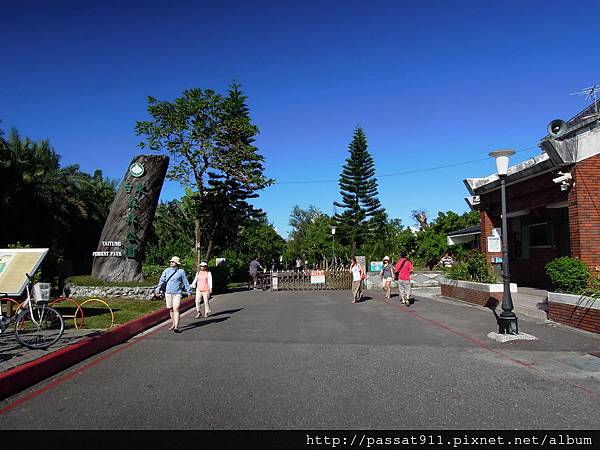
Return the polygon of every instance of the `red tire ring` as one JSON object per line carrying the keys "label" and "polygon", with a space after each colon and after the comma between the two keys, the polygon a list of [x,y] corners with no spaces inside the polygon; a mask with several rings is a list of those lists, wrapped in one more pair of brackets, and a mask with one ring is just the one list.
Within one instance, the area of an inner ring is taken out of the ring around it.
{"label": "red tire ring", "polygon": [[[74,315],[61,315],[65,318],[72,318],[76,330],[83,328],[84,322],[84,312],[82,308],[80,308],[80,304],[73,299],[69,297],[60,297],[50,302],[49,306],[53,306],[54,304],[66,301],[73,303],[76,306]],[[79,320],[76,318],[79,311],[81,312],[81,316]],[[79,321],[79,325],[77,322]]]}
{"label": "red tire ring", "polygon": [[[1,299],[0,297],[0,302],[9,302],[15,304],[16,304],[16,308],[14,312],[15,316],[17,314],[21,305],[22,304],[12,298],[6,297],[2,297]],[[0,313],[1,311],[1,304],[0,306]],[[8,314],[8,309],[7,312]]]}
{"label": "red tire ring", "polygon": [[[17,301],[11,298],[7,297],[2,297],[1,299],[0,297],[0,302],[4,301],[9,302],[10,302],[17,305],[17,306],[14,312],[14,316],[18,314],[22,303],[20,303]],[[1,311],[1,303],[0,305],[0,313]]]}
{"label": "red tire ring", "polygon": [[[80,304],[78,309],[83,309],[83,306],[87,303],[95,301],[103,304],[107,307],[110,312],[111,316],[111,324],[105,329],[111,329],[114,324],[114,314],[112,309],[108,304],[108,303],[100,299],[93,298],[91,299],[86,300]],[[77,311],[76,310],[75,315],[77,315]]]}

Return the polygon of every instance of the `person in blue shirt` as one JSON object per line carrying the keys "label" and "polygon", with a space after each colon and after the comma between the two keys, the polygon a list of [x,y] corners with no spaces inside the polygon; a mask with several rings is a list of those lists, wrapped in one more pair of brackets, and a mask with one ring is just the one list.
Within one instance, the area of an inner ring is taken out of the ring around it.
{"label": "person in blue shirt", "polygon": [[182,331],[178,328],[179,322],[179,308],[183,292],[189,294],[191,290],[185,271],[181,267],[180,257],[174,256],[169,261],[170,267],[163,271],[156,289],[157,290],[162,283],[166,282],[165,298],[166,306],[169,310],[172,324],[169,330],[179,333]]}

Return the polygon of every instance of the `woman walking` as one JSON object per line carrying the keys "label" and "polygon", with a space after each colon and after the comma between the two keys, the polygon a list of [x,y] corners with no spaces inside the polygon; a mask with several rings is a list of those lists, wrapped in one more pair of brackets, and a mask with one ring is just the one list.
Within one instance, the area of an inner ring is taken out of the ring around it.
{"label": "woman walking", "polygon": [[201,262],[197,273],[191,285],[192,288],[196,288],[195,304],[197,313],[196,318],[202,318],[200,303],[202,299],[205,306],[205,317],[208,317],[211,312],[209,304],[209,300],[212,292],[212,275],[208,268],[208,264],[205,262]]}
{"label": "woman walking", "polygon": [[386,300],[389,300],[391,296],[391,283],[394,279],[394,274],[395,274],[393,266],[390,263],[390,258],[386,255],[383,260],[383,267],[381,271],[380,276],[383,281],[384,285],[384,289],[386,292],[386,297],[385,295]]}
{"label": "woman walking", "polygon": [[163,291],[165,296],[166,306],[169,310],[172,326],[168,329],[180,334],[181,330],[178,328],[180,315],[179,308],[183,292],[189,293],[191,291],[189,283],[184,270],[180,268],[181,263],[179,257],[174,256],[169,260],[170,267],[164,270],[161,276],[158,284],[156,288],[156,292]]}
{"label": "woman walking", "polygon": [[356,258],[354,256],[352,259],[351,265],[349,270],[352,274],[352,287],[353,299],[352,303],[357,303],[362,297],[362,289],[363,270],[361,266],[357,262]]}

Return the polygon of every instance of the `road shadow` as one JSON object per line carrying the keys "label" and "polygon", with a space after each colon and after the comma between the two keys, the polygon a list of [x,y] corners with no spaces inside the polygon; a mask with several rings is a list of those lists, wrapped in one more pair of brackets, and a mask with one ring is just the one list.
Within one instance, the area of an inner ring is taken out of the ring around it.
{"label": "road shadow", "polygon": [[247,287],[249,286],[240,286],[242,287],[228,288],[227,289],[225,293],[247,292],[253,290],[254,289]]}
{"label": "road shadow", "polygon": [[373,298],[369,296],[364,296],[356,303],[360,303],[365,302],[369,300],[372,300]]}
{"label": "road shadow", "polygon": [[186,325],[182,327],[179,327],[179,329],[182,333],[186,331],[190,331],[190,330],[205,326],[213,323],[217,323],[222,322],[229,319],[231,317],[227,316],[229,317],[223,317],[205,320],[197,319],[200,320]]}
{"label": "road shadow", "polygon": [[232,309],[221,311],[215,313],[211,313],[210,316],[210,317],[221,316],[219,315],[229,314],[233,314],[240,311],[244,309],[245,308],[240,308],[236,309]]}

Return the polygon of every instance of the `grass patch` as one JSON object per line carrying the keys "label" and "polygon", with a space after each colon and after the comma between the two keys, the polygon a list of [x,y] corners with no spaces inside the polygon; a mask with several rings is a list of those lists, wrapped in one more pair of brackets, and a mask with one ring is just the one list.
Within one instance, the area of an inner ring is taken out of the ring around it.
{"label": "grass patch", "polygon": [[[108,304],[114,313],[114,326],[120,325],[154,311],[157,311],[165,306],[164,301],[141,300],[111,299],[102,298]],[[84,316],[84,329],[105,329],[109,327],[111,322],[111,316],[110,311],[103,303],[93,301],[87,303],[83,306]],[[53,304],[53,307],[59,311],[64,317],[66,329],[74,329],[74,318],[65,316],[74,315],[76,308],[72,302],[67,301],[64,301]],[[75,300],[80,304],[87,300],[86,298],[76,298]]]}

